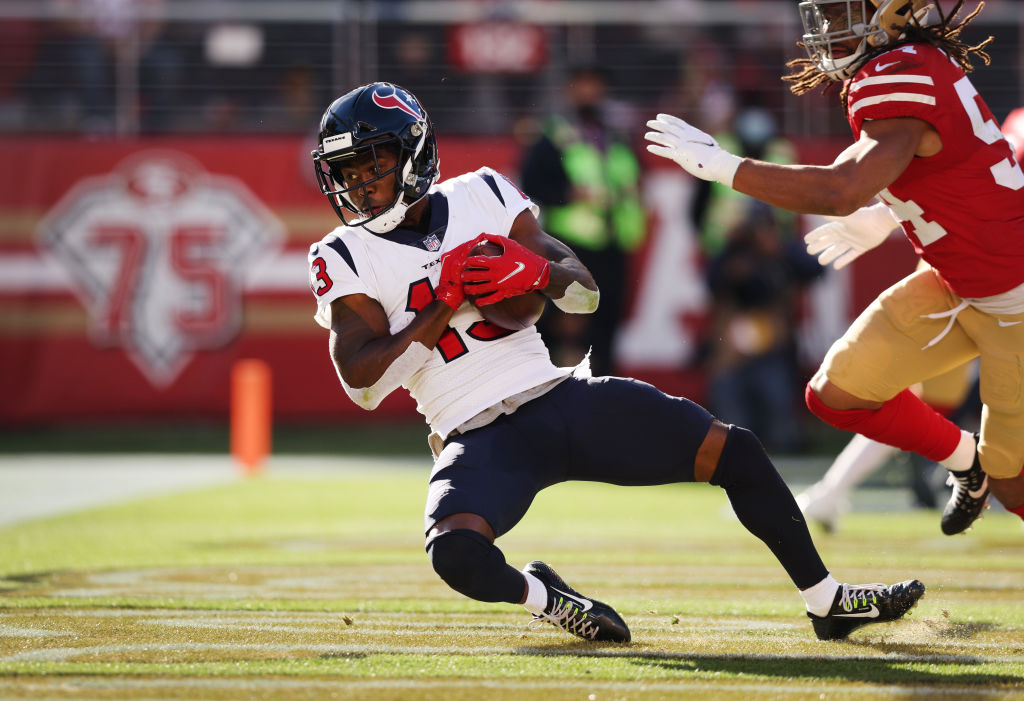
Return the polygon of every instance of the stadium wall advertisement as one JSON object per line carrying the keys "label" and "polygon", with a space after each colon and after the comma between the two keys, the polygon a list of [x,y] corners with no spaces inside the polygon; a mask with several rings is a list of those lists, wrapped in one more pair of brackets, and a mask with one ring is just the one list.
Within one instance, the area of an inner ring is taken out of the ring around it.
{"label": "stadium wall advertisement", "polygon": [[[231,366],[242,358],[262,358],[273,368],[274,417],[281,421],[352,420],[413,416],[416,407],[404,392],[396,392],[371,416],[351,403],[339,387],[327,351],[326,332],[314,323],[306,260],[307,247],[338,225],[335,216],[316,188],[309,156],[312,137],[173,138],[130,141],[31,138],[0,138],[7,165],[0,174],[0,422],[9,426],[178,418],[227,418]],[[651,216],[651,233],[633,268],[631,310],[621,332],[616,357],[624,373],[656,381],[667,389],[699,399],[702,378],[687,367],[696,348],[699,323],[707,304],[694,232],[685,211],[695,186],[682,172],[650,162],[644,193]],[[892,255],[875,255],[872,263],[828,276],[807,307],[810,351],[828,343],[881,287],[911,268],[909,248],[896,245]],[[521,147],[513,138],[441,138],[442,177],[489,165],[515,179]],[[826,163],[834,152],[830,143],[806,145]]]}

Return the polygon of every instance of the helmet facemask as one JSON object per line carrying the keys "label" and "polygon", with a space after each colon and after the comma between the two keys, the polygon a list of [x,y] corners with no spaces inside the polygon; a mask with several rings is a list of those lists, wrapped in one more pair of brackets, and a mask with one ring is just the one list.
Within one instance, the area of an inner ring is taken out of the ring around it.
{"label": "helmet facemask", "polygon": [[[853,76],[873,49],[885,46],[901,38],[906,27],[912,21],[924,26],[933,7],[924,0],[807,0],[798,4],[804,31],[802,41],[811,59],[819,70],[835,80],[843,80]],[[859,40],[855,48],[844,45]]]}

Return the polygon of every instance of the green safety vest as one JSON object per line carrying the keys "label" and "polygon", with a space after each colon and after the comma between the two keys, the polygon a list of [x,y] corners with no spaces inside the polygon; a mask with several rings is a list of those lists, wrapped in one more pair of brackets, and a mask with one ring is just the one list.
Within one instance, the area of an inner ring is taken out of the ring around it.
{"label": "green safety vest", "polygon": [[[729,187],[712,181],[710,199],[699,236],[702,251],[708,256],[715,256],[724,249],[731,231],[749,216],[750,207],[754,199]],[[766,147],[761,160],[781,164],[790,164],[795,162],[795,149],[791,143],[782,139],[774,139]],[[797,215],[789,211],[773,208],[774,219],[782,230],[795,230],[796,219]],[[742,146],[739,140],[731,134],[715,134],[715,138],[723,149],[735,154],[742,154]]]}
{"label": "green safety vest", "polygon": [[545,230],[572,246],[598,251],[614,244],[626,251],[635,251],[642,243],[646,234],[646,216],[639,197],[640,166],[631,149],[623,143],[611,142],[604,153],[594,146],[581,140],[576,129],[564,119],[557,118],[550,121],[545,133],[561,151],[563,167],[571,184],[589,191],[592,196],[584,201],[575,201],[563,206],[546,206],[543,211]]}

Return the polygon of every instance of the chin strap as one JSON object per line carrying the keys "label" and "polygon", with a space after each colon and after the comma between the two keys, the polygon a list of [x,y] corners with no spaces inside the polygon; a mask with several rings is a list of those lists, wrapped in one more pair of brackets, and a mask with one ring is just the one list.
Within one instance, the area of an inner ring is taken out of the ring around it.
{"label": "chin strap", "polygon": [[408,212],[409,208],[416,204],[426,196],[425,192],[424,195],[409,203],[402,201],[402,197],[388,210],[371,220],[364,223],[355,223],[356,226],[360,226],[374,234],[382,234],[390,232],[401,224],[404,220]]}
{"label": "chin strap", "polygon": [[381,234],[389,232],[396,228],[405,218],[409,206],[399,201],[392,208],[371,220],[359,225],[374,234]]}

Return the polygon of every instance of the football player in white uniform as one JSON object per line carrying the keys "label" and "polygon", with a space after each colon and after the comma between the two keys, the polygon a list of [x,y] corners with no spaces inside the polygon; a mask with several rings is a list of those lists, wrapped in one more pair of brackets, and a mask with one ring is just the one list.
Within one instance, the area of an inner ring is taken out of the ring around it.
{"label": "football player in white uniform", "polygon": [[[611,607],[574,591],[545,563],[534,561],[520,571],[509,565],[493,541],[516,526],[541,488],[572,479],[631,485],[705,481],[724,488],[741,523],[771,549],[803,596],[817,637],[839,639],[861,625],[900,619],[925,592],[917,579],[890,585],[847,585],[835,581],[819,557],[793,497],[755,436],[744,428],[724,425],[690,400],[666,395],[649,384],[626,378],[593,378],[583,369],[557,368],[534,327],[513,331],[486,322],[478,307],[539,290],[567,313],[593,312],[599,297],[596,282],[568,247],[541,231],[534,204],[504,177],[487,167],[438,183],[438,153],[432,125],[420,102],[408,91],[387,82],[358,87],[335,100],[323,115],[314,164],[320,187],[344,223],[309,249],[310,283],[317,300],[316,320],[330,331],[330,351],[344,390],[358,405],[371,410],[396,387],[406,387],[431,427],[429,441],[435,460],[429,482],[425,518],[426,549],[436,573],[452,588],[478,601],[520,603],[535,616],[584,639],[628,642],[629,627]],[[470,255],[482,238],[502,245],[501,255]]]}

